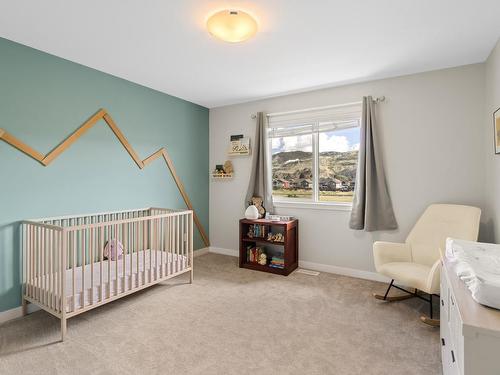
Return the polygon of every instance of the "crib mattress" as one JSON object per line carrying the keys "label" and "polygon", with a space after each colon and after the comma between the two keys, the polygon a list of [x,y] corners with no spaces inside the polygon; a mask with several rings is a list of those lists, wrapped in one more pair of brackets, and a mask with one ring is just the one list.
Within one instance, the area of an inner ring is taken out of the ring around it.
{"label": "crib mattress", "polygon": [[457,264],[455,270],[458,276],[466,285],[474,300],[479,303],[493,308],[500,309],[500,245],[452,239],[448,238],[446,244],[446,257]]}
{"label": "crib mattress", "polygon": [[[111,297],[155,280],[161,277],[182,271],[188,267],[188,256],[169,252],[152,250],[146,250],[126,255],[116,261],[106,259],[102,263],[102,286],[101,282],[101,263],[97,262],[74,268],[74,277],[72,268],[66,271],[66,311],[70,312],[101,301],[101,288],[104,300]],[[35,280],[34,284],[37,294],[44,293],[44,288],[35,286],[44,284]],[[73,306],[73,293],[75,297]]]}

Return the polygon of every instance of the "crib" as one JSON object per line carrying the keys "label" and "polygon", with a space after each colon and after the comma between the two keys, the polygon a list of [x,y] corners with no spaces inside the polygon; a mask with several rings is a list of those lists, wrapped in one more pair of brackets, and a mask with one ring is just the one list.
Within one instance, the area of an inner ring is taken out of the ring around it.
{"label": "crib", "polygon": [[[193,282],[193,211],[158,208],[146,208],[135,210],[111,212],[85,215],[47,218],[23,221],[21,225],[21,241],[23,265],[23,287],[22,298],[23,314],[27,314],[27,303],[33,303],[61,320],[61,341],[65,340],[67,319],[150,286],[187,272],[191,273],[189,282]],[[123,254],[106,254],[107,246],[114,245],[116,250],[119,244]]]}

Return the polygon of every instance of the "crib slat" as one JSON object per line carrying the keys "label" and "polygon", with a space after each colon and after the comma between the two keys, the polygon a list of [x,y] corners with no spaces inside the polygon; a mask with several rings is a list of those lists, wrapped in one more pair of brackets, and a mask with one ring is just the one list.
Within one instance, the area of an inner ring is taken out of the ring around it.
{"label": "crib slat", "polygon": [[159,220],[157,219],[155,220],[154,221],[155,225],[154,226],[155,230],[154,232],[154,236],[155,248],[154,246],[155,254],[155,281],[159,279],[160,277],[160,267],[158,261],[158,253],[160,250],[159,235],[160,237],[159,224]]}
{"label": "crib slat", "polygon": [[26,230],[27,236],[26,240],[27,246],[27,265],[28,269],[27,276],[28,280],[27,285],[27,295],[31,297],[33,297],[32,292],[32,233],[32,227],[30,224],[26,224]]}
{"label": "crib slat", "polygon": [[52,237],[53,233],[52,229],[47,231],[48,237],[48,260],[47,258],[48,264],[47,276],[48,286],[48,306],[53,309],[52,298],[53,298],[52,285],[53,272],[52,265]]}
{"label": "crib slat", "polygon": [[135,241],[136,261],[136,275],[135,284],[138,288],[140,284],[139,280],[140,276],[139,261],[139,251],[140,245],[139,247],[140,235],[140,227],[139,222],[135,222],[133,223],[135,230]]}
{"label": "crib slat", "polygon": [[111,226],[107,226],[107,231],[106,235],[107,235],[106,239],[108,248],[108,254],[107,258],[108,270],[108,293],[107,298],[110,298],[111,296],[111,263],[109,245],[110,247],[110,241],[112,237],[111,234],[112,227]]}
{"label": "crib slat", "polygon": [[100,265],[100,279],[99,283],[100,287],[100,301],[102,302],[104,299],[104,295],[103,274],[103,260],[104,240],[104,229],[105,228],[101,227],[97,230],[99,230],[99,245]]}
{"label": "crib slat", "polygon": [[[114,281],[115,291],[114,295],[116,296],[118,293],[118,245],[117,241],[118,237],[118,225],[114,225],[114,235],[113,239],[115,239],[115,261],[114,259],[115,265],[115,279]],[[110,248],[111,250],[111,245]]]}
{"label": "crib slat", "polygon": [[193,232],[193,212],[190,212],[189,219],[189,249],[190,253],[189,260],[189,265],[191,269],[190,274],[190,280],[191,284],[193,282],[194,274],[194,263],[193,265],[194,258],[193,260],[194,255]]}
{"label": "crib slat", "polygon": [[147,235],[147,231],[146,229],[147,225],[146,221],[143,221],[142,230],[143,230],[142,235],[143,242],[142,246],[143,252],[143,267],[142,265],[143,273],[143,280],[142,285],[146,284],[146,259]]}
{"label": "crib slat", "polygon": [[175,261],[175,266],[176,272],[179,272],[179,257],[180,237],[180,233],[179,216],[176,216],[175,224],[176,228],[175,227],[176,233],[176,241],[175,250],[176,254]]}
{"label": "crib slat", "polygon": [[[81,281],[82,286],[81,291],[81,308],[85,308],[85,275],[86,253],[86,233],[83,229],[80,234],[81,240],[81,265],[82,263],[81,270],[81,276],[82,274]],[[85,218],[84,221],[85,223]]]}
{"label": "crib slat", "polygon": [[[128,290],[132,290],[133,288],[133,274],[132,270],[133,264],[133,238],[132,240],[133,233],[132,226],[130,222],[126,224],[127,226],[127,242],[128,246],[127,251],[128,249],[129,269],[129,286]],[[129,213],[128,218],[132,217]]]}
{"label": "crib slat", "polygon": [[125,224],[121,224],[122,230],[122,240],[123,246],[122,265],[122,292],[125,292],[126,278],[126,253],[127,249],[126,245],[127,245],[126,241]]}
{"label": "crib slat", "polygon": [[160,265],[161,263],[160,276],[161,278],[165,277],[164,266],[163,260],[164,246],[164,221],[162,217],[161,219],[159,219],[160,242],[161,251],[160,256]]}
{"label": "crib slat", "polygon": [[75,273],[76,261],[77,238],[76,231],[72,233],[73,237],[72,246],[72,311],[76,311],[76,299],[75,297],[76,277]]}
{"label": "crib slat", "polygon": [[147,221],[148,227],[148,238],[149,258],[149,283],[153,282],[152,281],[153,270],[152,265],[152,239],[152,221],[150,220]]}
{"label": "crib slat", "polygon": [[89,228],[89,250],[91,277],[90,276],[89,304],[93,306],[94,300],[94,295],[93,291],[94,283],[94,262],[95,262],[93,254],[93,247],[94,241],[93,232],[93,228]]}

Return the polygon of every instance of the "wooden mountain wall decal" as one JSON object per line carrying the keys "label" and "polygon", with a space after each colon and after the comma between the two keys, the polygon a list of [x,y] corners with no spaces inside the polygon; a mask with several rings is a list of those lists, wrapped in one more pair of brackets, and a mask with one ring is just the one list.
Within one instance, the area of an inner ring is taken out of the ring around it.
{"label": "wooden mountain wall decal", "polygon": [[193,209],[191,202],[175,169],[172,161],[166,149],[163,147],[143,160],[140,159],[121,131],[110,116],[105,109],[100,109],[83,124],[45,156],[33,149],[4,130],[0,128],[0,139],[10,145],[41,163],[42,165],[47,166],[59,156],[74,143],[87,131],[95,125],[99,120],[103,119],[110,128],[140,169],[142,169],[156,159],[163,158],[183,198],[188,209],[193,210],[193,219],[199,231],[205,245],[209,247],[209,239],[202,225]]}

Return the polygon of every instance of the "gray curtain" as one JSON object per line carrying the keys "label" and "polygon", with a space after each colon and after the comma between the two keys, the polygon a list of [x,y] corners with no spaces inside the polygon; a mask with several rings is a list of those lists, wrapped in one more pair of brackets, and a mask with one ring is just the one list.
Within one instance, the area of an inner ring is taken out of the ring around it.
{"label": "gray curtain", "polygon": [[260,196],[263,200],[263,205],[268,213],[274,211],[272,200],[272,190],[271,173],[269,170],[267,160],[267,139],[266,135],[267,127],[267,116],[262,112],[258,112],[256,119],[256,130],[253,145],[251,174],[248,188],[244,203],[246,207],[253,196]]}
{"label": "gray curtain", "polygon": [[397,229],[397,225],[386,183],[385,175],[381,155],[378,131],[379,131],[375,115],[375,108],[376,104],[369,95],[363,98],[362,118],[361,127],[361,136],[355,190],[349,226],[352,229],[370,231]]}

